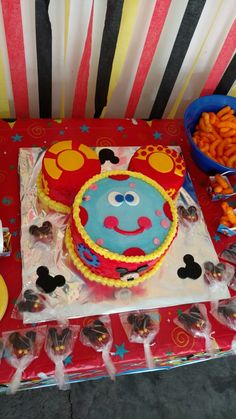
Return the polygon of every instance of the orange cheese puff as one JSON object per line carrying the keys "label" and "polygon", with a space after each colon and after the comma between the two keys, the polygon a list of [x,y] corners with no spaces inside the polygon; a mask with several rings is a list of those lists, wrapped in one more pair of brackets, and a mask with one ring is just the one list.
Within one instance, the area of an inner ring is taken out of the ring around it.
{"label": "orange cheese puff", "polygon": [[222,208],[225,215],[226,215],[229,207],[228,203],[225,201],[223,201],[221,205]]}
{"label": "orange cheese puff", "polygon": [[222,134],[226,132],[230,131],[230,128],[221,128],[219,129],[220,133],[221,134]]}
{"label": "orange cheese puff", "polygon": [[231,222],[235,227],[236,225],[236,214],[234,212],[232,207],[229,207],[228,212],[227,210],[227,214],[229,222]]}
{"label": "orange cheese puff", "polygon": [[228,157],[224,156],[222,156],[223,162],[224,160],[224,165],[227,166]]}
{"label": "orange cheese puff", "polygon": [[220,119],[222,120],[220,121],[230,120],[228,119],[232,118],[233,113],[234,115],[234,110],[231,109],[228,113],[224,114]]}
{"label": "orange cheese puff", "polygon": [[203,112],[202,115],[202,117],[206,126],[207,126],[211,125],[210,121],[210,117],[209,113],[205,112]]}
{"label": "orange cheese puff", "polygon": [[203,137],[207,138],[210,142],[216,141],[214,140],[217,138],[215,138],[213,133],[209,132],[200,132],[200,136]]}
{"label": "orange cheese puff", "polygon": [[201,117],[199,121],[199,126],[202,131],[206,132],[210,132],[212,128],[211,129],[211,125],[206,125],[204,119]]}
{"label": "orange cheese puff", "polygon": [[223,191],[224,194],[233,194],[234,192],[233,188],[231,187],[227,187],[229,188],[225,188]]}
{"label": "orange cheese puff", "polygon": [[234,165],[236,162],[236,154],[235,154],[228,159],[228,164],[227,162],[228,167],[234,167]]}
{"label": "orange cheese puff", "polygon": [[216,194],[221,193],[223,189],[219,184],[217,187],[216,185],[213,189]]}
{"label": "orange cheese puff", "polygon": [[219,111],[218,111],[216,115],[220,118],[221,117],[225,114],[229,112],[231,110],[230,106],[227,106],[223,108]]}
{"label": "orange cheese puff", "polygon": [[235,135],[236,134],[236,130],[234,129],[230,129],[229,131],[222,133],[221,134],[222,137],[230,137]]}
{"label": "orange cheese puff", "polygon": [[203,153],[209,158],[213,160],[215,160],[211,154],[207,151]]}
{"label": "orange cheese puff", "polygon": [[219,128],[227,128],[227,127],[229,128],[236,129],[236,124],[235,122],[227,121],[222,121],[224,122],[219,122],[217,126]]}
{"label": "orange cheese puff", "polygon": [[222,156],[224,153],[224,149],[227,145],[231,144],[231,140],[230,138],[226,138],[222,140],[217,147],[217,154],[218,156]]}
{"label": "orange cheese puff", "polygon": [[215,180],[222,188],[223,189],[228,188],[228,186],[229,186],[227,181],[219,174],[216,174],[215,176]]}
{"label": "orange cheese puff", "polygon": [[236,145],[232,145],[230,148],[225,151],[224,156],[228,157],[232,155],[231,154],[235,155],[236,153]]}
{"label": "orange cheese puff", "polygon": [[208,152],[210,146],[208,146],[210,145],[205,143],[204,145],[199,147],[200,149],[203,153]]}
{"label": "orange cheese puff", "polygon": [[203,145],[208,145],[209,147],[209,141],[207,137],[203,136],[201,136],[201,141],[205,144]]}
{"label": "orange cheese puff", "polygon": [[212,127],[212,134],[214,135],[215,141],[217,139],[222,140],[222,138],[218,133],[214,127]]}
{"label": "orange cheese puff", "polygon": [[214,157],[216,156],[216,149],[217,145],[222,141],[219,139],[218,139],[212,143],[211,144],[209,150],[210,154]]}
{"label": "orange cheese puff", "polygon": [[217,159],[217,160],[220,164],[224,166],[224,160],[222,158],[218,156]]}
{"label": "orange cheese puff", "polygon": [[221,217],[220,222],[220,224],[222,224],[230,228],[231,227],[231,223],[226,219],[222,219]]}
{"label": "orange cheese puff", "polygon": [[215,113],[211,112],[209,112],[210,123],[213,125],[214,125],[217,119],[217,117]]}
{"label": "orange cheese puff", "polygon": [[236,143],[236,136],[232,136],[234,137],[231,137],[231,143]]}

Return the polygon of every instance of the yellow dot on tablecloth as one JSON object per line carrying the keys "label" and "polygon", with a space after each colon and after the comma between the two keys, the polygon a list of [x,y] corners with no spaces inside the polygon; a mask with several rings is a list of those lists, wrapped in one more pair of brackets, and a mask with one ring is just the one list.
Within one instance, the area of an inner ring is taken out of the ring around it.
{"label": "yellow dot on tablecloth", "polygon": [[61,152],[58,157],[58,164],[61,169],[69,171],[75,171],[79,169],[83,166],[84,162],[84,159],[81,153],[75,150],[66,150],[62,152]]}
{"label": "yellow dot on tablecloth", "polygon": [[169,155],[159,152],[161,153],[154,153],[150,155],[149,159],[149,163],[152,168],[157,171],[162,173],[166,173],[170,172],[173,168],[174,167],[174,163],[172,159]]}

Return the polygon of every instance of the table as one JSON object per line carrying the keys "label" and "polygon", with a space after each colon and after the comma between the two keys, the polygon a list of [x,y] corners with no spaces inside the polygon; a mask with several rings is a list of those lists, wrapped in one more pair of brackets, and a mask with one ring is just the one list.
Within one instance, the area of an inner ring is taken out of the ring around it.
{"label": "table", "polygon": [[[16,320],[11,318],[14,302],[20,293],[21,289],[20,217],[19,180],[17,171],[18,153],[19,147],[47,147],[52,143],[63,139],[76,138],[86,145],[100,147],[142,145],[147,144],[180,145],[182,149],[215,249],[218,254],[231,243],[235,241],[234,237],[229,238],[216,232],[221,212],[220,205],[211,201],[206,189],[208,178],[204,173],[199,170],[192,160],[184,131],[183,120],[152,120],[154,121],[107,119],[54,119],[35,120],[28,120],[0,121],[0,216],[4,226],[8,226],[12,234],[12,253],[10,257],[0,259],[0,273],[5,279],[9,292],[9,303],[7,311],[1,323],[1,331],[16,330],[24,327],[21,320]],[[162,308],[159,310],[161,319],[160,330],[152,347],[155,363],[155,369],[166,369],[176,366],[195,362],[210,358],[205,353],[205,344],[204,339],[195,339],[173,323],[173,319],[177,314],[178,308],[184,310],[187,306]],[[135,373],[146,370],[143,346],[138,344],[129,342],[120,323],[119,316],[116,314],[111,316],[113,332],[113,345],[111,351],[113,361],[119,374]],[[100,354],[76,341],[73,353],[65,361],[65,366],[71,382],[97,378],[107,375]],[[54,384],[52,376],[54,368],[52,363],[42,349],[39,357],[24,372],[21,388],[35,388]],[[231,346],[234,332],[219,323],[209,314],[215,341],[217,346],[217,357],[232,354]],[[9,382],[14,370],[3,358],[0,368],[0,380],[2,390]],[[82,325],[85,319],[78,319],[70,322]],[[210,306],[207,302],[206,306],[209,311]],[[231,289],[231,297],[235,294]]]}

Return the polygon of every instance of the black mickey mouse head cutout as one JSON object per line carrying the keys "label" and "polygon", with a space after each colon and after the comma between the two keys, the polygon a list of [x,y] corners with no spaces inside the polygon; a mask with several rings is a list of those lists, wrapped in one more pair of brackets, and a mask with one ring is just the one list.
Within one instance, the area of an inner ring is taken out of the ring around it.
{"label": "black mickey mouse head cutout", "polygon": [[106,161],[110,161],[111,163],[115,164],[119,163],[119,159],[114,153],[111,149],[103,148],[105,149],[100,150],[99,155],[99,159],[101,163],[102,166]]}
{"label": "black mickey mouse head cutout", "polygon": [[189,278],[195,280],[199,278],[201,276],[202,270],[201,266],[196,262],[195,263],[194,258],[192,255],[188,254],[187,254],[182,258],[186,265],[187,266],[179,268],[177,272],[178,276],[182,279]]}
{"label": "black mickey mouse head cutout", "polygon": [[38,277],[36,283],[37,288],[41,291],[47,293],[45,294],[49,294],[53,292],[58,287],[62,287],[64,286],[66,281],[65,280],[64,276],[61,275],[51,276],[47,267],[45,266],[41,266],[36,270]]}

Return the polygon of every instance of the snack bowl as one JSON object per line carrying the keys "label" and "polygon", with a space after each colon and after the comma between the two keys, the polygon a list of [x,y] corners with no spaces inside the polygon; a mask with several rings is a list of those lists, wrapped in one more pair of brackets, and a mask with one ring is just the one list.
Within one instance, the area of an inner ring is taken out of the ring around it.
{"label": "snack bowl", "polygon": [[201,97],[193,101],[187,108],[184,115],[184,126],[185,130],[190,146],[193,159],[200,169],[210,175],[218,173],[222,173],[230,170],[234,173],[236,173],[236,169],[225,166],[208,157],[208,156],[203,153],[195,143],[192,136],[195,130],[195,128],[203,112],[217,112],[225,106],[229,106],[236,111],[236,98],[230,96],[222,95],[212,95]]}

